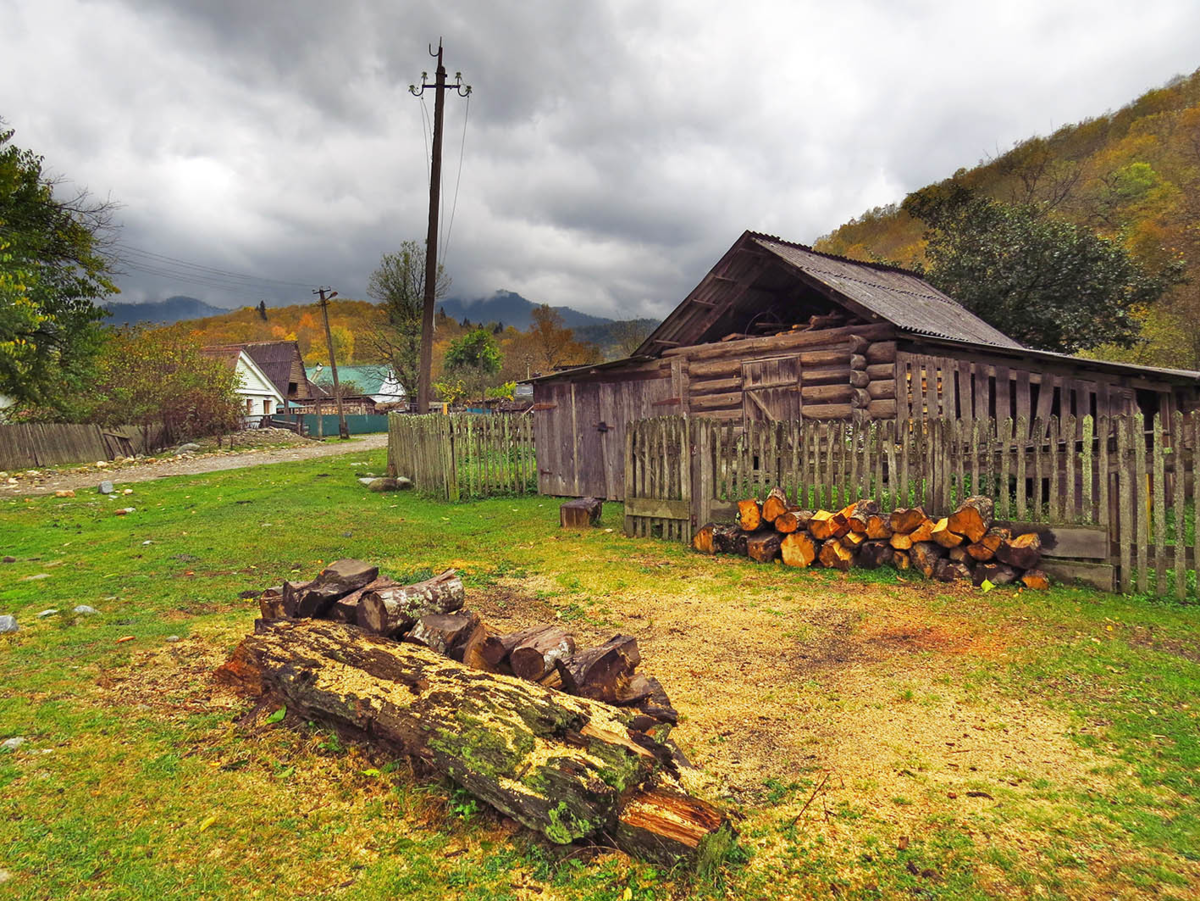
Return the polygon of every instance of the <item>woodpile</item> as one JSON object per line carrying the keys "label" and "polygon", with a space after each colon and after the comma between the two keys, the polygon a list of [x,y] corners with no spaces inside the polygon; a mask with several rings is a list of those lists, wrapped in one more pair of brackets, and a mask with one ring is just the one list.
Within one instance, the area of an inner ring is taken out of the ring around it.
{"label": "woodpile", "polygon": [[1041,546],[1037,533],[1012,535],[1008,529],[992,526],[993,506],[990,497],[967,497],[951,515],[934,520],[920,507],[896,509],[885,515],[876,501],[865,498],[838,511],[806,511],[789,504],[785,492],[774,487],[762,504],[752,498],[738,502],[739,520],[734,524],[710,523],[697,530],[692,547],[706,554],[738,554],[766,564],[780,558],[784,565],[802,568],[815,564],[844,571],[854,567],[874,569],[888,564],[900,570],[915,570],[940,581],[998,585],[1019,583],[1034,590],[1048,588],[1048,577],[1040,570]]}
{"label": "woodpile", "polygon": [[499,635],[466,607],[462,581],[452,569],[419,584],[402,585],[378,574],[378,568],[352,560],[338,560],[308,582],[286,582],[259,595],[261,619],[217,675],[266,703],[278,699],[303,716],[318,718],[406,756],[424,768],[450,778],[507,816],[561,844],[586,839],[614,843],[629,854],[666,865],[693,861],[731,842],[734,832],[727,818],[710,804],[687,793],[680,782],[691,768],[669,736],[679,717],[660,681],[636,671],[642,659],[636,638],[618,634],[597,647],[579,647],[575,637],[553,624]]}

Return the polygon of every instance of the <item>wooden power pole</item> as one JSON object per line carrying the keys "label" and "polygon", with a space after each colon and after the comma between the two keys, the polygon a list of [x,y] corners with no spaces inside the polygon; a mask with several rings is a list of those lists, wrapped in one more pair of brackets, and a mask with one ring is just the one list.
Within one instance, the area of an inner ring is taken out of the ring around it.
{"label": "wooden power pole", "polygon": [[427,84],[427,73],[422,73],[422,83],[419,90],[415,85],[410,85],[410,92],[419,98],[429,86],[435,93],[433,133],[430,172],[430,196],[426,250],[424,295],[418,381],[417,412],[423,414],[428,412],[431,389],[433,330],[436,285],[437,281],[438,219],[440,199],[442,147],[445,91],[451,86],[460,97],[467,97],[471,91],[471,86],[462,84],[462,73],[456,73],[455,85],[447,85],[447,74],[443,62],[443,46],[440,38],[436,54],[430,45],[429,54],[437,59],[434,85]]}
{"label": "wooden power pole", "polygon": [[[327,306],[328,300],[337,296],[337,292],[327,287],[317,288],[312,293],[320,295],[320,304],[323,314],[325,332],[326,336],[339,423],[339,435],[342,440],[349,439],[349,433],[343,407],[343,401],[341,396],[334,350],[332,339]],[[318,401],[318,412],[321,406]]]}

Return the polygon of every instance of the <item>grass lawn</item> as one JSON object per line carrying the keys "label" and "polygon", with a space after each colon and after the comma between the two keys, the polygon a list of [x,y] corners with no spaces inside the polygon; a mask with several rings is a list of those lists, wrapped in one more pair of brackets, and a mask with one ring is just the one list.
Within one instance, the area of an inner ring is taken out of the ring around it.
{"label": "grass lawn", "polygon": [[[0,753],[0,899],[19,898],[625,898],[963,898],[1196,897],[1200,879],[1200,609],[1071,590],[982,593],[878,573],[802,572],[692,554],[682,547],[621,536],[618,505],[606,507],[604,529],[578,535],[559,532],[554,499],[511,498],[450,505],[414,496],[365,493],[353,478],[383,468],[383,450],[138,484],[130,496],[0,500],[0,552],[19,559],[0,566],[0,612],[18,615],[21,632],[0,637],[0,738],[25,737],[24,746]],[[741,848],[716,871],[698,877],[659,871],[601,848],[560,848],[538,840],[449,786],[415,780],[407,767],[296,718],[243,720],[251,705],[210,682],[210,673],[250,629],[258,607],[237,593],[309,575],[341,555],[368,559],[398,579],[456,566],[465,575],[469,604],[502,631],[557,617],[586,642],[624,631],[639,637],[646,673],[660,678],[682,715],[675,739],[708,776],[708,796],[735,812]],[[96,607],[96,616],[71,616],[77,603]]]}

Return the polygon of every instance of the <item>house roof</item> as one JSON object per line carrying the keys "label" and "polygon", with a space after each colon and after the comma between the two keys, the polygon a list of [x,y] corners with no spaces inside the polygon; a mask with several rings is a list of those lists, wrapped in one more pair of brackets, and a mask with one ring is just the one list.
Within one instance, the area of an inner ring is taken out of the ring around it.
{"label": "house roof", "polygon": [[215,351],[232,349],[245,350],[284,398],[289,396],[288,386],[293,381],[291,377],[295,363],[299,361],[303,372],[303,361],[296,341],[274,341],[272,342],[252,342],[241,344],[219,346],[206,349]]}
{"label": "house roof", "polygon": [[[264,386],[268,386],[274,392],[281,403],[285,400],[285,396],[249,354],[239,345],[224,345],[200,348],[200,352],[203,356],[220,361],[230,369],[236,372],[239,361],[252,376],[260,380]],[[243,383],[243,388],[251,388],[256,391],[252,386],[248,386]]]}
{"label": "house roof", "polygon": [[1014,349],[1022,346],[913,273],[895,266],[862,262],[815,251],[810,247],[747,230],[697,287],[638,348],[637,354],[659,355],[668,347],[710,342],[723,336],[715,333],[726,325],[726,317],[739,309],[749,313],[788,294],[794,296],[797,283],[870,321],[887,321],[907,333]]}

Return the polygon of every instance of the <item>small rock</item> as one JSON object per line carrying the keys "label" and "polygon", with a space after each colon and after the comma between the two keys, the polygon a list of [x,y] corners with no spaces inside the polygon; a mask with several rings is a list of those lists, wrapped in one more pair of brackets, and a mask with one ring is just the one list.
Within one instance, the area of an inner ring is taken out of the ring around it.
{"label": "small rock", "polygon": [[376,479],[369,477],[359,477],[358,480],[360,483],[366,486],[370,486]]}
{"label": "small rock", "polygon": [[13,563],[17,562],[15,557],[10,555],[4,557],[3,560],[4,563]]}
{"label": "small rock", "polygon": [[146,540],[142,542],[142,546],[148,546],[152,544],[152,540]]}
{"label": "small rock", "polygon": [[17,632],[19,629],[15,616],[9,615],[0,615],[0,634]]}
{"label": "small rock", "polygon": [[135,508],[129,507],[127,508],[120,508],[114,511],[115,515],[121,516],[126,515],[130,513],[135,512]]}
{"label": "small rock", "polygon": [[94,615],[98,614],[98,610],[88,605],[79,605],[74,607],[72,612],[77,615]]}
{"label": "small rock", "polygon": [[59,610],[55,608],[49,608],[38,613],[37,616],[39,619],[59,614]]}
{"label": "small rock", "polygon": [[45,579],[50,577],[50,574],[46,573],[41,573],[24,576],[18,581],[35,581]]}
{"label": "small rock", "polygon": [[130,495],[135,492],[130,488],[125,488],[127,489],[123,489],[122,494],[125,495]]}
{"label": "small rock", "polygon": [[171,643],[176,643],[180,641],[180,636],[176,635],[168,635],[165,640]]}
{"label": "small rock", "polygon": [[196,452],[200,450],[200,445],[193,443],[185,443],[174,450],[175,455],[179,455]]}
{"label": "small rock", "polygon": [[6,740],[2,743],[0,743],[0,749],[10,751],[15,751],[27,742],[27,739],[23,737],[14,737]]}
{"label": "small rock", "polygon": [[98,489],[99,493],[106,495],[114,493],[114,486],[112,482],[108,480],[104,480],[99,484]]}
{"label": "small rock", "polygon": [[55,496],[59,498],[72,498],[76,496],[74,491],[69,489],[60,489],[55,491]]}
{"label": "small rock", "polygon": [[0,868],[0,884],[3,884],[9,881],[13,878],[11,873],[8,871]]}
{"label": "small rock", "polygon": [[351,538],[352,536],[352,532],[348,531],[344,531],[346,532],[341,533],[341,537],[346,538]]}
{"label": "small rock", "polygon": [[375,492],[388,492],[398,490],[399,487],[397,479],[389,478],[377,478],[370,481],[367,485],[368,489]]}

